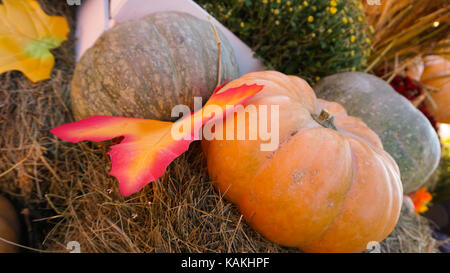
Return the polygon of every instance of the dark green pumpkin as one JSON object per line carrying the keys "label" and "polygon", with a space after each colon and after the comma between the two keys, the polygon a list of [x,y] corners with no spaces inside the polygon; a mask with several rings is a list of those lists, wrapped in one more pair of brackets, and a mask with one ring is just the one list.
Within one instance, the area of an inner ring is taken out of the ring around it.
{"label": "dark green pumpkin", "polygon": [[[120,23],[101,35],[94,45],[85,52],[76,66],[71,86],[71,104],[74,117],[78,120],[94,115],[107,115],[146,118],[164,120],[176,120],[170,116],[174,105],[183,104],[189,106],[193,112],[193,96],[202,97],[204,103],[216,87],[218,66],[218,46],[211,24],[186,13],[174,12],[158,12],[139,19]],[[233,79],[239,76],[238,66],[233,50],[225,36],[218,31],[221,44],[221,79]]]}
{"label": "dark green pumpkin", "polygon": [[360,117],[370,128],[376,132],[381,139],[385,150],[393,157],[399,166],[405,194],[411,192],[423,185],[437,166],[440,158],[440,147],[439,140],[435,131],[425,116],[406,99],[397,93],[388,83],[377,77],[366,73],[356,72],[345,72],[326,77],[317,84],[314,89],[319,98],[338,102],[344,106],[350,115]]}

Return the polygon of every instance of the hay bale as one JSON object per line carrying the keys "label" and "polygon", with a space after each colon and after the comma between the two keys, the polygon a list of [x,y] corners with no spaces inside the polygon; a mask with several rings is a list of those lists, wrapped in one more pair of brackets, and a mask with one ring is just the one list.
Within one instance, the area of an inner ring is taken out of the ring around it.
{"label": "hay bale", "polygon": [[[24,210],[23,221],[27,226],[22,243],[37,249],[65,252],[68,241],[79,241],[82,252],[296,252],[296,249],[282,247],[267,240],[253,230],[245,223],[236,207],[222,198],[211,184],[207,175],[206,166],[199,143],[194,143],[187,152],[171,164],[163,177],[129,198],[124,198],[119,194],[117,181],[108,174],[110,163],[107,155],[108,143],[99,144],[87,143],[74,144],[61,141],[49,133],[50,129],[62,124],[73,121],[69,107],[69,87],[74,66],[73,59],[73,36],[54,52],[56,63],[50,80],[34,84],[30,82],[19,72],[11,72],[0,75],[0,131],[0,191],[6,194]],[[381,245],[383,252],[423,252],[434,251],[428,223],[423,218],[402,213],[399,224],[394,231]],[[60,1],[40,2],[48,13],[66,16],[73,32],[74,9]]]}
{"label": "hay bale", "polygon": [[59,214],[62,218],[49,236],[47,248],[61,250],[65,249],[65,241],[79,241],[82,251],[91,252],[281,252],[287,250],[266,240],[252,230],[243,222],[239,213],[235,207],[221,198],[208,180],[205,163],[199,144],[195,142],[188,152],[171,164],[163,177],[130,198],[124,198],[119,193],[116,180],[108,175],[109,163],[104,147],[94,148],[82,148],[76,152],[84,155],[79,164],[83,164],[84,172],[78,171],[74,174],[78,176],[70,182],[58,183],[53,186],[51,201],[58,204]]}
{"label": "hay bale", "polygon": [[383,253],[434,253],[439,252],[438,248],[439,244],[431,235],[432,233],[430,223],[427,218],[410,211],[410,210],[403,205],[401,212],[400,218],[393,232],[384,240],[380,244],[382,254]]}
{"label": "hay bale", "polygon": [[68,98],[68,88],[72,75],[74,65],[73,48],[74,19],[75,9],[68,6],[65,1],[52,0],[52,1],[39,1],[42,7],[47,14],[65,16],[72,30],[69,41],[64,42],[62,47],[52,51],[55,57],[55,66],[50,80],[34,84],[19,72],[15,71],[1,74],[0,79],[0,132],[0,191],[8,195],[15,205],[23,210],[22,221],[27,224],[22,236],[22,242],[36,248],[40,248],[45,235],[49,230],[49,226],[46,221],[40,220],[54,215],[54,211],[49,207],[45,199],[45,194],[52,183],[57,180],[58,175],[51,158],[46,157],[47,151],[58,144],[48,131],[52,127],[71,120],[71,116],[65,103]]}

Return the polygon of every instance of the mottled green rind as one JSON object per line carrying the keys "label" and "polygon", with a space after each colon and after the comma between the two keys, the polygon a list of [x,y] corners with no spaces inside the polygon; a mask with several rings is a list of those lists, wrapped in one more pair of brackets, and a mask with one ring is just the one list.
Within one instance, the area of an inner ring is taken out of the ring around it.
{"label": "mottled green rind", "polygon": [[[83,55],[76,67],[71,87],[71,101],[73,116],[78,120],[94,115],[106,115],[167,120],[177,120],[171,116],[171,109],[178,104],[187,105],[194,112],[194,96],[202,97],[204,104],[216,87],[218,66],[217,42],[210,23],[185,13],[173,12],[162,12],[151,14],[140,19],[121,23],[104,33]],[[221,43],[221,80],[234,79],[239,76],[238,65],[232,48],[225,36],[218,30]]]}
{"label": "mottled green rind", "polygon": [[314,90],[319,98],[337,102],[345,107],[349,115],[360,117],[370,128],[376,132],[381,139],[385,150],[394,158],[400,169],[404,193],[409,193],[417,189],[424,184],[438,165],[440,154],[440,146],[437,134],[425,116],[406,99],[397,93],[388,83],[377,77],[366,73],[356,72],[347,72],[332,75],[324,78],[315,86]]}

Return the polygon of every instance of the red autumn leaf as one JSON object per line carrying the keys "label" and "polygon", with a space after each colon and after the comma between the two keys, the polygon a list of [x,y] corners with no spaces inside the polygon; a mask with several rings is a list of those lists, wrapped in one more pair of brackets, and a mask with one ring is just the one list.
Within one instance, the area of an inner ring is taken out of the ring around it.
{"label": "red autumn leaf", "polygon": [[[254,84],[254,85],[243,85],[239,87],[225,90],[216,90],[202,109],[173,123],[154,120],[105,116],[94,116],[72,123],[62,125],[51,130],[52,133],[61,139],[75,143],[86,140],[95,141],[103,141],[123,137],[122,141],[118,144],[112,145],[109,154],[112,164],[111,174],[118,179],[121,195],[128,196],[137,192],[147,184],[161,177],[169,164],[176,158],[188,149],[190,143],[196,139],[196,135],[201,127],[207,122],[219,118],[223,118],[231,108],[226,106],[243,104],[261,90],[263,86]],[[180,137],[174,138],[172,132],[173,127],[187,128],[191,130],[182,133]],[[221,110],[220,115],[207,110],[209,105],[218,106]]]}
{"label": "red autumn leaf", "polygon": [[427,193],[426,187],[423,187],[412,194],[409,195],[409,196],[413,202],[415,210],[418,213],[422,213],[428,210],[428,207],[429,203],[432,199],[432,195],[428,192]]}

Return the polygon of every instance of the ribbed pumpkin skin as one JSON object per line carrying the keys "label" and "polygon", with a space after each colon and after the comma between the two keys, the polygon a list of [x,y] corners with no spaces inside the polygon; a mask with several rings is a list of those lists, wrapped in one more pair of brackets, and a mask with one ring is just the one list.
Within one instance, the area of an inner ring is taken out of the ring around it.
{"label": "ribbed pumpkin skin", "polygon": [[[338,104],[316,99],[314,92],[304,80],[294,76],[289,76],[273,71],[266,71],[247,74],[229,84],[224,89],[238,86],[242,84],[257,84],[264,85],[262,91],[249,100],[246,105],[279,105],[279,118],[280,146],[274,151],[261,151],[260,144],[267,141],[255,140],[203,140],[202,145],[207,161],[209,175],[215,186],[224,197],[238,206],[244,218],[253,228],[270,240],[285,246],[295,247],[308,252],[359,252],[365,250],[369,242],[382,240],[392,231],[398,219],[402,200],[402,188],[399,171],[395,162],[382,148],[381,142],[376,134],[357,118],[347,116],[344,108]],[[312,118],[311,114],[318,114],[324,107],[334,115],[336,130],[323,127]],[[216,132],[233,123],[237,123],[235,119],[228,119],[225,124],[217,124]],[[247,118],[246,123],[247,128],[251,119]]]}
{"label": "ribbed pumpkin skin", "polygon": [[350,115],[361,118],[381,139],[385,150],[395,159],[400,169],[404,192],[409,194],[423,185],[438,165],[441,151],[437,134],[425,116],[410,103],[407,99],[396,93],[388,83],[375,76],[360,72],[346,72],[329,76],[321,80],[314,89],[318,97],[340,103]]}
{"label": "ribbed pumpkin skin", "polygon": [[[95,115],[107,115],[146,118],[164,120],[177,120],[171,117],[171,111],[174,106],[180,104],[188,105],[193,110],[195,96],[202,97],[204,103],[211,94],[217,83],[218,60],[217,43],[213,30],[209,22],[198,19],[186,13],[172,12],[161,12],[152,14],[140,19],[121,23],[104,33],[91,48],[86,51],[76,66],[71,87],[71,101],[73,114],[76,120]],[[222,80],[239,77],[238,65],[232,48],[224,35],[218,31],[221,43]]]}
{"label": "ribbed pumpkin skin", "polygon": [[433,87],[437,89],[437,91],[431,93],[432,98],[435,104],[435,106],[431,104],[427,99],[426,102],[426,106],[428,110],[433,116],[437,122],[446,123],[450,123],[450,61],[442,57],[438,56],[428,56],[424,58],[424,70],[421,76],[421,82],[426,85]]}

